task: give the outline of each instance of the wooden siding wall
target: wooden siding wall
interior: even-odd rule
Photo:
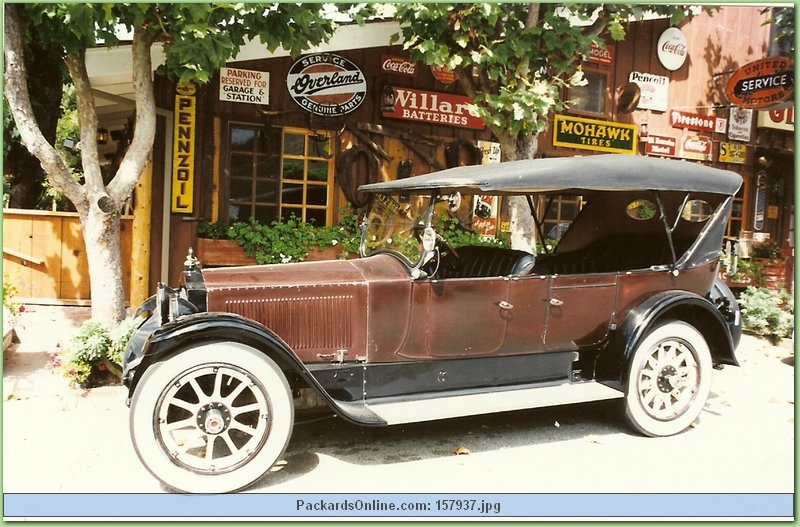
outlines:
[[[91,298],[89,280],[88,262],[79,219],[77,213],[3,209],[3,268],[4,280],[8,279],[18,289],[18,300],[30,303],[88,304]],[[125,294],[128,299],[130,283],[124,279],[130,276],[131,248],[131,217],[124,217],[121,226],[121,251]]]

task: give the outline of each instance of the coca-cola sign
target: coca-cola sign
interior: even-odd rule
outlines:
[[[323,53],[302,57],[291,66],[287,75],[287,87],[290,95],[299,106],[312,113],[324,116],[344,115],[356,109],[366,98],[367,83],[363,73],[352,61],[335,54]]]
[[[657,45],[657,53],[660,63],[667,69],[673,71],[677,70],[682,67],[686,60],[688,54],[687,41],[680,29],[672,27],[664,31],[659,38]]]
[[[416,62],[404,57],[393,55],[387,55],[385,54],[380,57],[381,63],[381,69],[384,73],[413,77],[417,75]]]
[[[682,157],[688,159],[710,161],[712,152],[712,141],[709,137],[690,135],[683,138],[682,143]]]

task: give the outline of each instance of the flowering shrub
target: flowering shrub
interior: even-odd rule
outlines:
[[[753,333],[773,339],[778,339],[791,336],[794,325],[794,306],[793,297],[784,289],[777,291],[768,288],[748,287],[740,295],[739,302],[742,314],[742,323],[744,329]]]
[[[121,366],[125,347],[135,328],[133,320],[129,318],[112,328],[108,328],[103,324],[94,320],[89,320],[83,323],[66,347],[63,358],[57,354],[53,354],[50,358],[50,366],[61,369],[66,377],[75,384],[82,387],[91,387],[110,377],[115,383],[121,379]]]

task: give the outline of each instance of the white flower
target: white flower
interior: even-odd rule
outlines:
[[[516,102],[514,102],[513,105],[514,119],[517,120],[522,120],[524,117],[524,109]]]
[[[579,70],[573,74],[569,81],[570,85],[575,86],[584,86],[588,84],[588,80],[586,79],[582,70]]]
[[[334,239],[331,241],[331,245],[334,246],[339,244],[338,240]]]

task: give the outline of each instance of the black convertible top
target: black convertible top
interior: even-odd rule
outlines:
[[[460,192],[467,194],[527,194],[558,190],[671,190],[735,195],[742,183],[741,177],[733,172],[709,167],[695,162],[621,154],[604,154],[587,156],[521,160],[494,164],[463,166],[399,180],[362,185],[359,191],[391,193],[395,192],[426,193],[434,189],[441,189],[443,193]]]

